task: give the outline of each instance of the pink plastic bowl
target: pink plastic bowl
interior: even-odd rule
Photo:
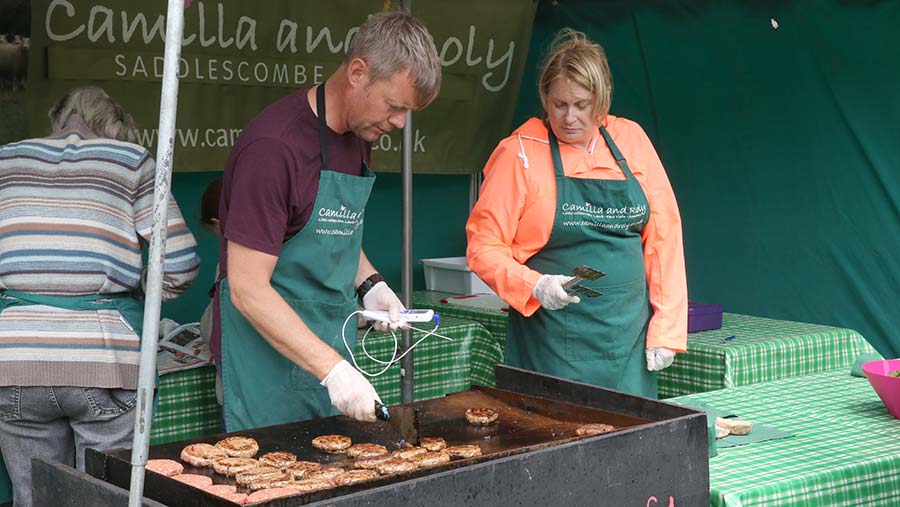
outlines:
[[[900,370],[900,359],[893,359],[891,360],[878,360],[865,363],[861,366],[866,377],[889,411],[894,417],[900,419],[900,377],[893,377],[888,374]]]

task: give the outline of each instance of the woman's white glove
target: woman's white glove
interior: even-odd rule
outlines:
[[[549,310],[559,310],[571,303],[579,303],[580,299],[577,295],[571,296],[566,293],[562,286],[574,278],[573,276],[544,274],[540,277],[533,290],[533,296],[540,302],[542,307]]]
[[[659,347],[657,348],[647,348],[646,351],[647,369],[650,371],[658,371],[666,368],[673,363],[676,353],[674,350],[664,347]]]
[[[379,281],[367,292],[363,298],[363,307],[367,310],[382,310],[388,312],[392,323],[387,323],[379,321],[373,323],[374,330],[383,332],[389,329],[395,330],[406,325],[405,321],[400,320],[400,312],[405,309],[400,301],[395,294],[384,281]]]
[[[381,403],[379,396],[369,381],[358,371],[345,360],[336,364],[321,382],[321,385],[327,388],[331,403],[343,414],[357,420],[370,422],[375,421],[375,401]]]

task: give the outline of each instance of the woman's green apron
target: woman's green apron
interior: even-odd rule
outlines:
[[[599,129],[625,177],[624,181],[572,178],[565,176],[557,140],[551,129],[549,136],[557,187],[557,207],[551,234],[544,248],[527,261],[526,265],[542,274],[569,274],[574,267],[585,264],[608,273],[603,279],[581,283],[604,294],[594,298],[582,297],[580,304],[570,304],[561,310],[552,311],[541,308],[529,318],[511,309],[508,324],[505,358],[506,364],[555,376],[655,398],[657,394],[655,373],[647,371],[645,360],[645,340],[651,312],[648,296],[641,232],[649,217],[649,202],[626,161],[604,127]]]
[[[323,83],[317,90],[317,107],[322,164],[313,212],[307,224],[283,246],[271,278],[271,284],[311,330],[317,336],[344,356],[348,356],[341,338],[341,324],[357,307],[354,283],[361,251],[364,209],[374,182],[374,175],[363,162],[362,177],[336,172],[329,169]],[[228,281],[226,277],[220,283],[220,302],[225,423],[228,432],[337,414],[331,404],[327,391],[316,378],[277,352],[231,303]],[[347,340],[352,347],[355,343],[355,326]]]

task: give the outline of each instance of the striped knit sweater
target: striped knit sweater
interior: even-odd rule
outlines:
[[[148,244],[151,231],[155,163],[147,150],[135,144],[97,138],[77,128],[49,138],[28,140],[0,147],[0,289],[58,296],[130,292],[142,287],[142,247]],[[74,311],[36,305],[6,309],[0,316],[0,385],[136,388],[140,340],[115,310]],[[171,299],[184,292],[197,275],[199,263],[195,240],[185,224],[176,202],[170,197],[162,299]]]

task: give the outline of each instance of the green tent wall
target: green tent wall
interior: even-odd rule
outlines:
[[[535,83],[538,67],[555,32],[566,25],[583,31],[606,49],[613,75],[612,113],[639,121],[654,142],[676,192],[683,217],[689,292],[691,300],[722,303],[726,311],[857,328],[884,356],[900,357],[900,317],[895,308],[900,290],[900,187],[900,1],[582,1],[540,1],[517,116],[517,124],[539,109]]]

